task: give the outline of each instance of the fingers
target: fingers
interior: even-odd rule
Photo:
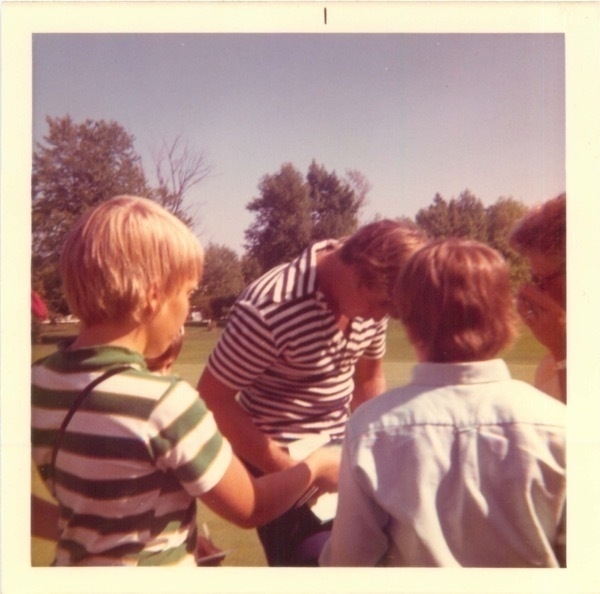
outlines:
[[[329,492],[336,491],[339,477],[339,468],[341,456],[341,447],[337,446],[325,446],[317,450],[310,455],[317,463],[317,476],[315,484],[320,490]]]
[[[220,565],[226,553],[219,548],[215,546],[211,539],[199,535],[197,538],[197,547],[196,551],[197,561],[198,565],[210,565],[215,566]]]
[[[566,348],[566,313],[560,305],[541,291],[530,285],[525,285],[519,292],[516,303],[518,313],[539,342],[551,351],[553,355],[559,359],[564,359]]]
[[[557,315],[563,311],[562,306],[546,293],[530,284],[522,286],[518,295],[518,302],[521,301],[525,302],[525,305],[530,307],[530,308],[549,311]]]
[[[535,319],[554,320],[561,324],[566,324],[566,314],[561,306],[544,292],[531,285],[524,285],[519,292],[517,297],[516,304],[517,310],[520,315],[528,325]]]
[[[526,298],[526,296],[521,291],[517,297],[516,304],[517,312],[525,322],[528,326],[533,319],[537,311],[534,308],[533,302]]]

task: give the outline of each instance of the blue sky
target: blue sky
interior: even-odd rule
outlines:
[[[211,176],[189,192],[188,201],[201,241],[226,244],[241,253],[245,230],[254,219],[245,207],[258,193],[257,186],[263,175],[276,173],[284,162],[291,162],[305,174],[312,159],[343,176],[347,169],[359,169],[372,185],[362,222],[375,216],[414,216],[419,209],[430,204],[436,192],[452,199],[468,188],[487,205],[508,195],[529,204],[550,198],[565,189],[565,53],[563,34],[83,34],[35,34],[33,46],[33,135],[37,141],[48,131],[44,118],[70,115],[78,123],[88,118],[118,121],[135,139],[135,149],[142,155],[147,174],[153,172],[151,153],[179,134],[195,151],[202,152],[211,168]]]

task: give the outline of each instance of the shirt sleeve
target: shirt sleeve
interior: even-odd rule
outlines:
[[[152,433],[150,440],[150,448],[158,469],[172,471],[182,485],[190,495],[197,497],[213,488],[223,477],[232,460],[232,447],[219,431],[213,416],[195,390],[185,382],[179,380],[158,403],[149,420]]]
[[[354,440],[346,436],[343,444],[340,471],[338,505],[331,535],[322,552],[319,560],[320,566],[351,567],[370,567],[378,565],[388,550],[388,539],[383,528],[388,523],[388,516],[369,495],[368,480],[365,473],[358,465],[352,444]]]
[[[364,352],[362,356],[366,358],[375,359],[380,359],[384,357],[386,350],[386,335],[388,323],[388,318],[385,318],[376,324],[376,332],[371,342]]]
[[[271,366],[278,356],[278,352],[272,332],[260,312],[249,302],[242,301],[235,304],[231,312],[224,331],[215,348],[210,354],[207,366],[216,378],[233,389],[239,390],[250,385]]]

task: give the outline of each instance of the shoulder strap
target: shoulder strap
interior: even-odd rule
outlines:
[[[91,382],[79,393],[65,416],[56,436],[54,442],[51,461],[51,466],[53,481],[53,492],[55,482],[54,478],[55,464],[58,452],[66,429],[73,416],[83,401],[96,386],[110,377],[133,367],[128,364],[126,365],[120,365],[109,369],[97,378]]]

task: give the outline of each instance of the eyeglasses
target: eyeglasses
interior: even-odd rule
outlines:
[[[531,283],[538,287],[540,290],[545,291],[548,287],[550,282],[555,279],[561,276],[566,274],[566,270],[563,268],[551,274],[543,276],[531,275]]]

